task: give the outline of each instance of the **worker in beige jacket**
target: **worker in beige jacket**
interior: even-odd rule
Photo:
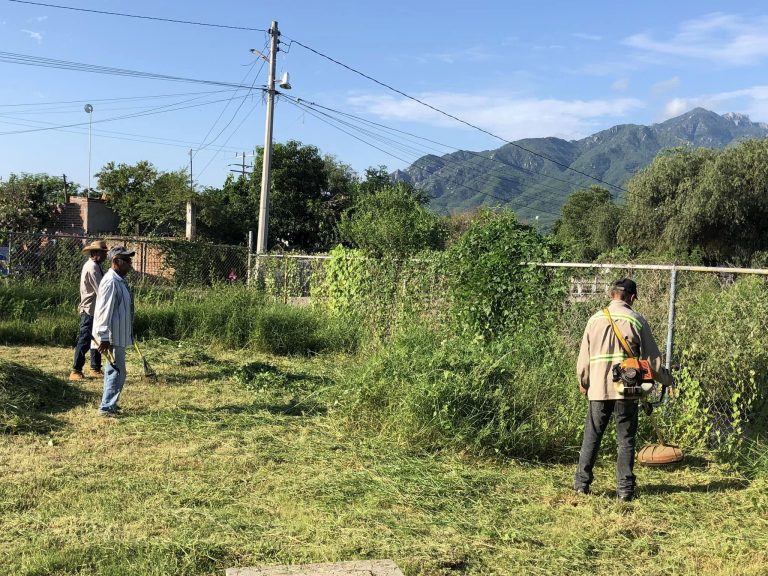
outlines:
[[[577,366],[577,374],[581,393],[588,398],[589,403],[578,467],[575,477],[574,488],[578,493],[588,494],[593,477],[593,469],[604,433],[612,414],[616,423],[618,450],[616,475],[617,487],[617,498],[622,501],[630,501],[634,498],[635,478],[633,471],[635,455],[635,439],[638,423],[638,397],[624,397],[615,389],[612,373],[613,366],[623,361],[627,357],[606,315],[601,310],[589,319],[582,340]],[[654,371],[662,372],[662,358],[646,319],[631,308],[637,297],[637,285],[632,279],[622,278],[613,283],[608,311],[635,356],[649,361]]]

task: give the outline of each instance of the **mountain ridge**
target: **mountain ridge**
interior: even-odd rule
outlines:
[[[745,113],[729,112],[722,115],[699,107],[666,121],[649,125],[619,124],[577,140],[567,140],[551,137],[521,139],[494,149],[477,152],[462,150],[441,156],[430,154],[420,158],[407,168],[392,173],[392,180],[409,182],[432,196],[431,207],[439,213],[457,213],[485,206],[509,205],[524,221],[539,216],[543,224],[549,224],[557,218],[561,207],[571,193],[577,189],[592,185],[607,187],[617,198],[632,175],[649,164],[662,149],[681,146],[724,148],[743,139],[768,137],[768,124],[751,121]],[[605,182],[583,176],[577,172],[582,172]],[[554,159],[557,164],[542,157]]]

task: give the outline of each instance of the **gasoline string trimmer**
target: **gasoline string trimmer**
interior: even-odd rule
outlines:
[[[157,375],[155,371],[151,367],[139,348],[135,339],[134,342],[134,346],[142,361],[143,367],[143,375],[147,380],[154,381],[157,379]]]
[[[665,442],[653,412],[654,408],[661,406],[667,401],[669,389],[674,385],[674,381],[667,368],[663,368],[661,372],[655,371],[648,360],[637,358],[616,325],[607,307],[602,311],[609,321],[616,336],[622,348],[628,357],[620,363],[613,366],[612,370],[615,389],[621,395],[627,398],[639,398],[643,409],[650,419],[657,438],[657,443],[644,446],[638,451],[638,462],[643,465],[650,466],[660,466],[680,462],[683,458],[683,454],[679,446]],[[655,390],[659,390],[659,396],[654,400],[650,400]]]

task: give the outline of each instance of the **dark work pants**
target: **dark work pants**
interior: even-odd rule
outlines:
[[[81,371],[85,363],[85,353],[90,350],[90,367],[95,370],[101,370],[101,354],[95,349],[90,348],[92,336],[93,317],[84,312],[80,313],[80,325],[77,343],[74,351],[73,366],[73,370]]]
[[[596,461],[602,438],[612,414],[614,415],[616,425],[618,448],[616,471],[617,495],[630,495],[634,493],[636,477],[633,473],[635,454],[635,440],[638,424],[638,400],[607,400],[605,401],[590,401],[585,425],[583,442],[580,453],[579,463],[574,482],[574,489],[587,489],[593,480],[593,468]]]

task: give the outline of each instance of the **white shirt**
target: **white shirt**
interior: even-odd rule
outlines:
[[[114,346],[125,347],[132,345],[133,304],[131,295],[126,281],[110,268],[104,275],[100,283],[95,304],[92,335],[97,342],[108,341]]]

